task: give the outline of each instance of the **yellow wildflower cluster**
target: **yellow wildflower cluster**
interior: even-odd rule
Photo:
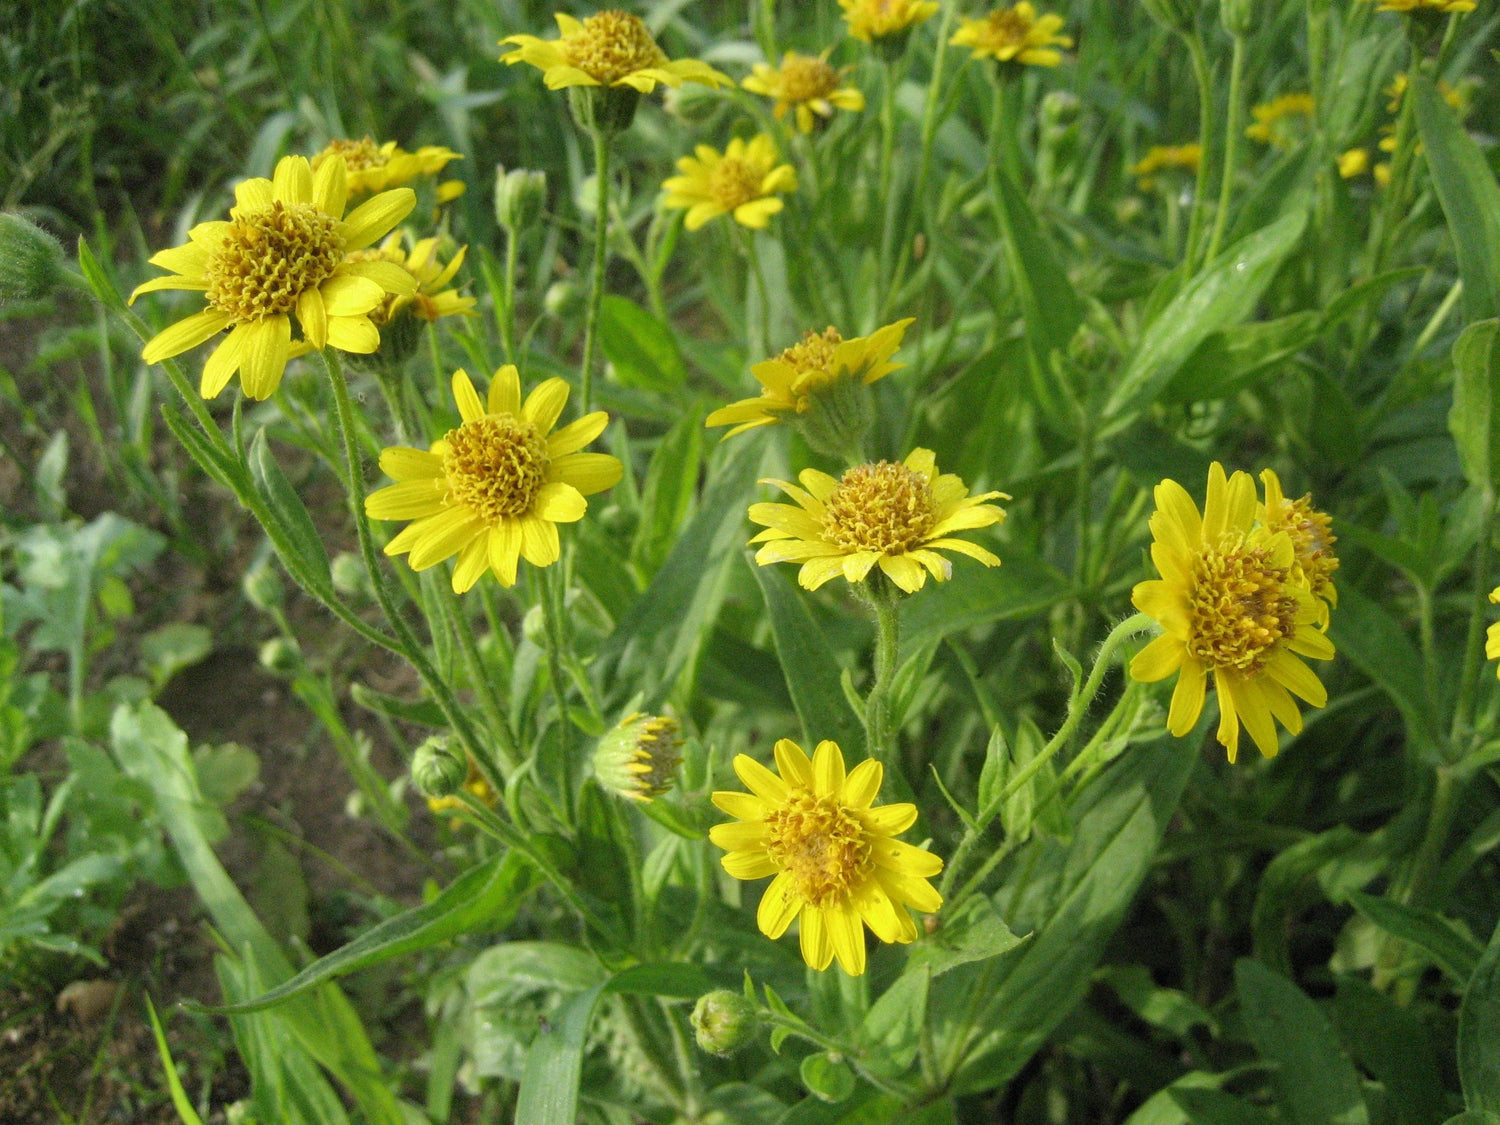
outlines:
[[[842,84],[851,68],[835,68],[827,62],[831,47],[815,57],[788,50],[779,66],[757,63],[742,84],[746,90],[775,99],[773,114],[777,120],[783,119],[789,111],[793,112],[799,131],[810,134],[818,118],[829,119],[837,108],[857,112],[865,107],[865,98],[858,89]]]

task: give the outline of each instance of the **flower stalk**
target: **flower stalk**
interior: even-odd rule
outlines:
[[[597,343],[597,328],[604,287],[609,220],[609,178],[612,135],[597,122],[590,130],[593,141],[596,181],[593,259],[589,295],[586,310],[584,345],[581,372],[581,407],[585,415],[592,410],[592,383]]]

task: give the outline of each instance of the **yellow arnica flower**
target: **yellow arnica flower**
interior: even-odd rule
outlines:
[[[993,58],[1000,62],[1011,62],[1021,65],[1056,67],[1063,57],[1056,47],[1071,48],[1074,42],[1070,37],[1057,34],[1066,23],[1061,16],[1050,14],[1039,17],[1033,4],[1025,0],[1012,7],[994,10],[982,18],[959,17],[960,27],[950,40],[950,46],[970,47],[973,58]]]
[[[1314,111],[1314,101],[1309,93],[1293,93],[1280,96],[1268,103],[1254,106],[1251,110],[1256,122],[1246,129],[1246,136],[1282,149],[1290,147],[1294,138],[1288,126],[1291,121],[1301,118],[1310,118]]]
[[[451,585],[458,594],[467,591],[489,569],[507,588],[515,583],[519,558],[541,568],[556,562],[561,552],[556,524],[579,521],[587,509],[585,497],[612,487],[623,476],[620,460],[605,454],[577,452],[604,432],[608,414],[598,411],[552,432],[569,396],[568,383],[556,377],[539,384],[522,403],[517,368],[508,364],[496,372],[485,404],[462,369],[454,373],[452,384],[462,423],[426,450],[394,446],[381,452],[380,467],[398,482],[367,496],[366,514],[380,520],[413,520],[384,548],[387,555],[409,554],[411,568],[420,571],[457,554]]]
[[[859,112],[865,108],[864,95],[854,87],[840,85],[851,68],[834,68],[827,60],[832,48],[815,57],[788,50],[779,68],[763,63],[754,64],[751,75],[742,82],[743,89],[777,100],[772,112],[778,121],[790,110],[795,110],[796,123],[802,133],[810,133],[818,117],[830,118],[836,108]]]
[[[748,142],[734,137],[722,154],[709,145],[697,145],[694,156],[681,157],[676,164],[682,174],[664,181],[665,207],[689,209],[684,222],[688,230],[696,230],[718,215],[731,214],[736,222],[748,228],[764,229],[772,215],[783,209],[785,203],[775,195],[797,190],[796,174],[790,164],[777,164],[778,155],[769,134],[760,134]]]
[[[555,16],[562,37],[547,41],[530,35],[512,35],[500,42],[516,46],[500,59],[510,65],[524,61],[543,71],[546,86],[553,90],[576,86],[627,86],[649,95],[658,83],[677,88],[687,81],[713,86],[732,85],[732,80],[703,62],[690,59],[670,61],[639,17],[619,10],[605,10],[580,21],[559,12]]]
[[[1257,519],[1269,533],[1286,532],[1294,547],[1293,578],[1305,585],[1318,601],[1320,628],[1327,629],[1330,608],[1337,606],[1337,592],[1331,577],[1340,565],[1333,548],[1338,538],[1332,533],[1330,516],[1312,508],[1310,493],[1295,501],[1286,499],[1279,477],[1268,468],[1260,473],[1266,497],[1257,511]]]
[[[1500,620],[1488,626],[1486,638],[1486,655],[1488,659],[1500,660]],[[1489,599],[1492,604],[1500,604],[1500,586],[1498,586],[1489,594]],[[1497,677],[1500,677],[1500,667],[1497,667]]]
[[[751,372],[763,388],[760,397],[741,400],[709,414],[705,426],[733,425],[725,439],[747,430],[780,421],[784,415],[808,412],[813,394],[842,378],[859,378],[866,387],[904,365],[889,362],[914,318],[907,318],[878,330],[870,336],[844,340],[836,328],[830,326],[822,333],[807,331],[802,342],[785,349],[776,357],[751,366]]]
[[[383,327],[405,308],[428,323],[450,315],[474,315],[475,298],[461,295],[454,289],[444,288],[453,278],[462,264],[468,247],[460,247],[445,266],[437,258],[438,238],[429,238],[416,241],[409,252],[402,248],[400,234],[393,234],[376,249],[359,251],[350,257],[356,260],[382,260],[395,263],[409,272],[417,282],[416,292],[399,296],[389,296],[369,315],[377,327]]]
[[[1473,0],[1379,0],[1377,11],[1460,13],[1474,11],[1476,6]]]
[[[215,397],[238,370],[246,396],[266,399],[277,389],[289,357],[329,346],[351,353],[372,354],[379,346],[379,334],[369,315],[389,294],[410,295],[417,285],[409,272],[393,262],[355,259],[353,253],[373,244],[408,215],[415,203],[415,194],[405,187],[378,194],[344,217],[347,194],[345,166],[341,159],[329,159],[314,175],[306,157],[287,156],[278,163],[273,180],[255,178],[237,184],[229,221],[202,222],[189,232],[190,243],[158,252],[148,260],[174,274],[144,282],[131,293],[132,302],[142,293],[170,289],[203,291],[207,307],[153,336],[141,352],[149,364],[186,352],[226,329],[231,330],[205,363],[199,391],[205,399]],[[291,338],[291,316],[295,312],[304,338],[294,344]]]
[[[413,152],[404,151],[393,140],[377,145],[369,136],[358,140],[336,139],[311,159],[314,172],[332,155],[342,156],[346,164],[348,191],[353,195],[385,190],[407,184],[419,178],[439,175],[448,163],[462,158],[461,154],[440,146],[424,146]],[[462,182],[454,181],[439,187],[439,202],[463,193]]]
[[[951,549],[993,567],[1001,561],[987,550],[950,534],[1000,524],[1006,512],[986,500],[1010,498],[996,491],[969,497],[965,483],[955,474],[938,475],[933,451],[918,448],[901,463],[885,461],[852,467],[839,479],[810,468],[798,475],[803,488],[782,481],[768,480],[796,501],[796,505],[758,503],[749,507],[749,519],[768,528],[751,541],[765,544],[756,554],[756,563],[802,562],[798,583],[813,591],[839,574],[851,583],[862,582],[875,565],[902,590],[912,594],[923,587],[929,573],[939,582],[951,577],[951,562],[936,552]]]
[[[906,31],[932,17],[940,9],[936,0],[838,0],[844,12],[843,18],[848,22],[850,35],[866,43]]]
[[[1165,631],[1134,658],[1129,671],[1137,681],[1154,682],[1179,673],[1168,716],[1168,730],[1178,738],[1191,730],[1202,712],[1208,673],[1212,673],[1220,707],[1219,737],[1232,763],[1237,757],[1241,721],[1264,756],[1272,757],[1278,750],[1274,719],[1295,734],[1302,728],[1301,716],[1292,693],[1319,708],[1326,703],[1326,689],[1299,656],[1330,660],[1335,648],[1318,627],[1319,603],[1297,573],[1297,552],[1290,534],[1256,525],[1257,497],[1252,477],[1240,471],[1227,480],[1221,463],[1212,463],[1203,515],[1182,486],[1168,479],[1154,489],[1157,508],[1150,521],[1153,561],[1162,577],[1135,585],[1132,604],[1158,621]]]
[[[1151,146],[1143,159],[1129,169],[1130,173],[1138,178],[1138,187],[1143,191],[1153,190],[1155,186],[1155,174],[1165,169],[1178,169],[1194,173],[1198,170],[1201,160],[1201,147],[1197,142],[1172,146]]]
[[[757,916],[758,927],[768,938],[780,938],[794,918],[800,918],[800,945],[805,962],[814,969],[825,970],[835,957],[848,975],[862,975],[866,962],[862,922],[884,943],[911,943],[919,932],[906,907],[929,913],[940,909],[943,899],[928,881],[944,867],[940,857],[893,838],[916,823],[917,807],[908,803],[873,806],[883,778],[882,764],[870,758],[846,774],[841,748],[833,741],[820,741],[811,760],[798,744],[783,738],[773,748],[779,775],[747,755],[737,755],[732,766],[750,792],[722,791],[712,793],[713,804],[738,820],[711,828],[710,839],[729,853],[721,860],[728,874],[746,881],[775,875],[761,900]]]
[[[1369,150],[1365,148],[1354,148],[1346,151],[1337,158],[1337,165],[1340,176],[1345,179],[1356,178],[1369,172],[1371,163]]]

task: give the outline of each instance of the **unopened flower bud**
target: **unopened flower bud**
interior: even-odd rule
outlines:
[[[269,612],[281,606],[284,600],[284,588],[279,575],[273,565],[267,560],[262,560],[244,574],[241,585],[244,596],[255,608],[263,612]]]
[[[594,755],[595,774],[601,784],[621,796],[640,801],[648,801],[670,790],[675,770],[681,761],[682,738],[679,723],[671,717],[645,715],[636,713],[628,716],[599,740]]]
[[[551,315],[560,319],[567,319],[582,308],[583,296],[579,286],[571,280],[564,279],[554,282],[547,290],[543,299],[544,309]]]
[[[370,584],[368,572],[359,556],[351,552],[340,552],[331,561],[331,580],[335,590],[345,596],[370,596],[373,592]]]
[[[426,797],[439,798],[451,796],[462,787],[468,775],[467,756],[454,750],[446,736],[434,736],[418,747],[413,756],[411,767],[411,777],[417,789]]]
[[[756,1006],[741,994],[727,990],[716,990],[700,997],[690,1017],[695,1030],[697,1043],[703,1051],[727,1057],[751,1042],[757,1034],[759,1022]]]
[[[299,646],[295,640],[285,637],[277,637],[266,641],[261,647],[259,654],[259,662],[266,670],[283,677],[292,677],[302,668],[302,658]]]
[[[1254,0],[1220,0],[1220,21],[1225,31],[1237,38],[1245,38],[1255,29]]]
[[[37,300],[47,296],[61,280],[63,251],[61,245],[55,238],[22,216],[9,212],[0,212],[0,307],[15,302]]]
[[[533,224],[541,213],[546,201],[547,185],[545,172],[523,169],[505,170],[503,165],[496,166],[495,212],[497,223],[513,236]]]
[[[1142,5],[1154,20],[1169,31],[1185,34],[1193,28],[1195,22],[1197,5],[1196,0],[1141,0]]]

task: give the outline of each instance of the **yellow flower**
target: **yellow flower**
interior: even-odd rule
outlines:
[[[939,582],[951,577],[951,562],[936,552],[954,550],[992,567],[1001,562],[994,554],[968,541],[948,537],[954,532],[981,528],[1002,522],[1006,512],[986,500],[1010,498],[996,491],[969,497],[965,483],[955,474],[938,475],[932,451],[918,448],[901,463],[885,461],[852,467],[839,479],[810,468],[798,475],[803,487],[768,479],[798,504],[756,503],[749,508],[749,519],[768,528],[751,540],[765,545],[756,554],[756,563],[802,562],[798,583],[812,591],[840,574],[850,583],[862,582],[875,565],[902,590],[912,594],[923,587],[929,572]]]
[[[844,11],[843,18],[848,22],[850,35],[865,42],[903,32],[925,21],[938,12],[939,4],[934,0],[838,0]]]
[[[1500,620],[1489,626],[1486,637],[1486,658],[1500,661]],[[1500,604],[1500,586],[1498,586],[1489,594],[1489,599],[1492,604]],[[1497,677],[1500,677],[1500,667],[1497,667]]]
[[[1299,656],[1330,660],[1334,646],[1318,628],[1318,601],[1296,573],[1297,553],[1290,534],[1254,526],[1257,506],[1254,482],[1248,473],[1238,472],[1226,481],[1223,466],[1215,461],[1209,471],[1207,496],[1202,517],[1187,491],[1170,479],[1155,488],[1157,509],[1150,520],[1153,560],[1162,578],[1138,583],[1131,594],[1134,607],[1156,619],[1165,630],[1133,659],[1130,672],[1137,681],[1154,682],[1179,673],[1167,721],[1169,731],[1178,738],[1192,730],[1203,708],[1208,672],[1212,672],[1220,708],[1218,740],[1226,747],[1230,763],[1236,760],[1241,721],[1264,756],[1272,757],[1278,750],[1274,719],[1296,734],[1303,724],[1292,693],[1319,708],[1326,704],[1326,689]]]
[[[677,88],[687,81],[713,86],[732,85],[732,80],[701,61],[689,59],[670,61],[639,17],[619,10],[605,10],[580,21],[559,12],[555,16],[562,37],[547,41],[531,35],[511,35],[500,42],[516,46],[500,59],[510,65],[525,61],[543,71],[546,87],[554,90],[575,86],[627,86],[649,95],[658,83]]]
[[[597,411],[552,432],[569,396],[569,385],[560,377],[543,381],[522,403],[517,368],[508,364],[497,371],[484,404],[464,370],[455,371],[452,384],[462,423],[425,451],[406,447],[385,448],[380,459],[381,469],[398,482],[368,495],[365,512],[377,520],[413,520],[385,548],[386,555],[408,554],[411,568],[421,571],[457,554],[451,585],[458,594],[466,591],[489,569],[507,588],[515,583],[519,558],[542,568],[556,562],[561,552],[556,524],[579,521],[588,507],[584,497],[612,487],[623,476],[620,460],[605,454],[577,452],[601,434],[609,422],[606,412]]]
[[[1464,13],[1476,10],[1474,0],[1379,0],[1377,11],[1456,13]]]
[[[306,157],[287,156],[278,163],[273,179],[254,178],[237,184],[229,221],[201,222],[189,232],[190,243],[158,252],[149,262],[175,272],[140,284],[130,296],[163,289],[203,290],[207,307],[155,335],[144,347],[142,357],[149,364],[186,352],[227,328],[231,330],[205,363],[199,389],[204,398],[214,398],[237,372],[246,396],[263,400],[277,389],[289,357],[328,346],[363,355],[377,351],[380,336],[369,316],[389,294],[411,295],[416,283],[407,271],[393,262],[355,259],[352,254],[373,244],[405,218],[415,204],[415,193],[404,187],[380,193],[344,216],[348,192],[345,164],[341,158],[328,158],[314,174]],[[294,343],[291,338],[291,315],[295,312],[304,338]]]
[[[413,152],[402,150],[394,140],[378,145],[368,136],[360,140],[336,139],[311,159],[314,172],[332,155],[341,155],[346,163],[348,191],[353,195],[385,190],[407,184],[421,177],[439,175],[450,161],[462,159],[461,154],[440,146],[424,146]],[[452,181],[439,187],[439,202],[445,201],[463,192],[462,182]]]
[[[802,133],[811,133],[817,116],[830,118],[836,108],[857,112],[865,109],[864,95],[854,87],[840,85],[851,68],[837,69],[827,62],[831,47],[818,56],[805,55],[792,51],[787,51],[779,68],[763,63],[754,64],[751,75],[742,82],[743,89],[777,99],[772,113],[780,121],[790,109],[794,109],[797,126]]]
[[[822,334],[809,330],[801,343],[783,350],[777,357],[753,365],[751,371],[763,389],[761,396],[742,400],[710,413],[705,426],[734,425],[725,439],[747,430],[781,421],[783,415],[806,413],[811,405],[811,395],[845,377],[859,378],[866,387],[903,365],[889,362],[914,318],[907,318],[878,330],[870,336],[844,340],[836,328],[829,326]]]
[[[1370,154],[1368,149],[1362,148],[1354,148],[1346,151],[1337,158],[1338,171],[1342,179],[1350,179],[1366,174],[1370,169]]]
[[[1389,162],[1382,162],[1375,165],[1372,174],[1374,179],[1379,187],[1383,188],[1388,186],[1391,178],[1391,166]]]
[[[1055,47],[1071,48],[1074,42],[1070,37],[1057,34],[1066,23],[1061,16],[1050,14],[1038,17],[1034,5],[1025,0],[1010,8],[993,10],[984,18],[959,17],[961,26],[949,41],[952,46],[970,47],[972,58],[993,58],[1000,62],[1051,67],[1059,65],[1063,56]]]
[[[438,238],[429,238],[416,241],[408,253],[401,247],[401,234],[393,234],[376,249],[356,252],[351,258],[355,260],[381,260],[395,263],[409,272],[417,282],[416,292],[399,296],[387,296],[382,304],[370,313],[371,320],[381,328],[404,309],[429,322],[451,315],[474,315],[475,298],[461,295],[454,289],[445,289],[463,263],[467,247],[460,247],[445,267],[437,258]]]
[[[663,182],[666,208],[688,208],[685,224],[689,230],[696,230],[715,217],[728,213],[743,227],[765,229],[771,215],[783,209],[784,203],[775,194],[795,191],[797,187],[795,172],[789,164],[776,165],[777,153],[769,134],[759,134],[748,142],[734,137],[723,154],[707,145],[697,145],[694,156],[681,157],[676,164],[682,174]]]
[[[1201,147],[1197,142],[1173,146],[1151,146],[1143,159],[1129,169],[1130,173],[1138,178],[1138,188],[1143,191],[1151,191],[1155,186],[1155,173],[1165,169],[1179,169],[1194,173],[1198,170],[1201,160]]]
[[[1293,93],[1279,96],[1270,102],[1252,107],[1252,113],[1256,121],[1245,130],[1248,137],[1281,148],[1290,148],[1294,141],[1289,122],[1299,118],[1310,118],[1314,111],[1314,101],[1309,93]]]
[[[893,838],[915,824],[918,809],[910,803],[873,806],[883,778],[882,764],[870,758],[846,774],[841,748],[833,741],[820,741],[811,762],[798,744],[783,738],[773,748],[779,776],[747,755],[736,756],[733,769],[750,792],[718,791],[711,796],[715,806],[738,820],[712,827],[709,838],[728,853],[721,861],[728,874],[745,881],[775,875],[762,898],[756,915],[759,928],[768,938],[778,939],[799,916],[801,953],[810,968],[825,970],[836,956],[846,974],[861,975],[866,966],[862,922],[884,943],[911,943],[919,932],[906,907],[929,913],[940,910],[942,898],[927,880],[941,872],[944,863],[938,856]]]
[[[1310,493],[1295,501],[1286,499],[1277,473],[1267,468],[1260,473],[1265,491],[1265,501],[1258,509],[1256,518],[1270,534],[1285,532],[1292,542],[1294,553],[1292,577],[1303,583],[1319,601],[1318,625],[1326,631],[1330,607],[1337,607],[1337,591],[1330,577],[1341,565],[1332,548],[1338,538],[1332,533],[1330,516],[1312,508]]]

